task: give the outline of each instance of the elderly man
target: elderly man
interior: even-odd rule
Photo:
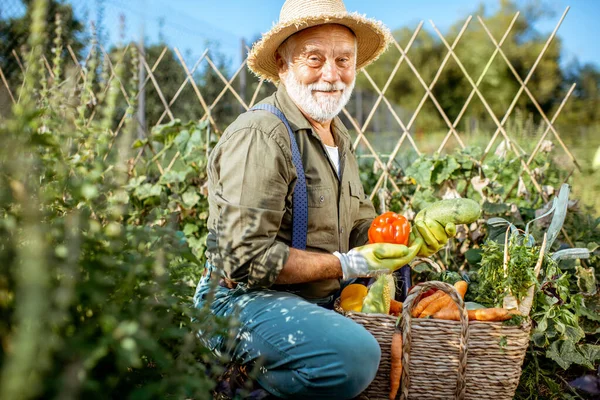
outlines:
[[[342,281],[358,277],[369,277],[394,271],[412,259],[425,241],[424,251],[436,251],[448,240],[424,232],[407,246],[388,244],[368,244],[367,230],[376,214],[364,191],[348,133],[337,116],[350,98],[358,69],[366,66],[384,51],[390,39],[388,30],[379,23],[356,14],[347,13],[341,0],[287,0],[281,10],[280,21],[252,48],[247,64],[259,76],[279,83],[277,92],[230,124],[211,154],[208,167],[210,212],[207,245],[207,268],[195,294],[196,307],[204,306],[212,279],[219,282],[209,308],[218,316],[235,315],[241,324],[232,343],[221,337],[206,338],[212,350],[227,352],[240,365],[257,362],[262,366],[256,380],[272,395],[283,398],[350,399],[361,393],[374,378],[380,361],[380,349],[376,340],[360,325],[329,309]]]

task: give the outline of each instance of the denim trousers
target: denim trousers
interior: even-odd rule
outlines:
[[[261,289],[249,289],[240,284],[235,290],[209,284],[211,274],[207,273],[199,282],[194,298],[195,307],[200,308],[212,297],[209,307],[213,315],[237,319],[235,331],[231,333],[232,340],[227,340],[222,336],[203,337],[201,332],[199,336],[211,350],[231,357],[232,361],[242,365],[259,364],[256,380],[267,391],[276,397],[288,399],[351,399],[362,393],[374,378],[380,362],[381,350],[375,338],[361,325],[335,312],[292,293]],[[208,295],[212,285],[214,297]],[[208,264],[209,273],[215,267]]]

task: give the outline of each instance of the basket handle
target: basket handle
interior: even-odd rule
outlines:
[[[419,301],[422,294],[428,289],[433,288],[444,291],[457,305],[459,310],[461,327],[460,335],[459,354],[459,362],[457,376],[457,385],[455,393],[455,398],[459,400],[464,399],[466,390],[465,377],[468,350],[467,345],[469,334],[468,313],[465,307],[464,302],[454,287],[446,283],[438,281],[428,281],[416,285],[411,291],[404,302],[402,314],[401,325],[403,343],[402,366],[403,364],[400,400],[408,400],[410,381],[410,373],[409,369],[410,365],[411,331],[412,313]]]

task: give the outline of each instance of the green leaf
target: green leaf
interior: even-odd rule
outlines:
[[[160,179],[161,183],[169,184],[176,183],[180,183],[185,181],[187,176],[193,170],[189,167],[184,168],[186,169],[180,170],[170,170],[165,173]]]
[[[98,190],[96,186],[91,184],[84,184],[81,189],[81,193],[84,198],[90,200],[96,198],[98,195]]]
[[[133,178],[131,178],[126,186],[126,189],[133,190],[131,189],[135,189],[143,183],[147,178],[145,175],[143,175]]]
[[[500,348],[505,349],[508,343],[507,338],[506,336],[501,336],[499,340],[499,344]]]
[[[145,183],[135,189],[134,194],[138,199],[143,200],[150,197],[160,196],[162,190],[162,186],[157,184],[153,185],[149,183]]]
[[[561,347],[560,354],[563,360],[580,365],[587,366],[589,369],[593,368],[593,364],[585,357],[582,354],[576,347],[574,342],[570,340],[565,340]]]
[[[109,202],[112,204],[128,204],[130,199],[129,195],[128,194],[125,190],[121,189],[114,191],[114,193],[109,198]]]
[[[546,336],[544,332],[535,332],[531,337],[531,339],[535,346],[543,348],[547,346],[548,342]]]
[[[413,196],[413,205],[416,211],[420,210],[424,208],[438,200],[434,195],[431,189],[428,189],[416,192]]]
[[[431,179],[433,168],[433,162],[430,160],[421,160],[423,161],[418,161],[406,170],[407,177],[413,177],[418,184],[425,187],[429,187],[431,183]]]
[[[548,322],[546,318],[542,318],[538,323],[538,324],[535,330],[538,332],[543,333],[545,332],[548,326]]]
[[[449,156],[445,158],[445,162],[440,162],[437,164],[434,172],[436,176],[435,182],[439,185],[450,178],[454,172],[460,168],[460,166],[454,157]]]
[[[194,188],[189,188],[182,196],[183,205],[187,208],[191,208],[197,204],[200,199],[200,196],[199,196]]]
[[[188,223],[189,224],[186,224],[183,230],[183,233],[187,236],[188,236],[198,231],[199,229],[199,228],[196,224],[192,224]]]
[[[483,249],[477,249],[473,248],[468,250],[467,250],[465,254],[465,257],[467,261],[471,266],[475,266],[479,264],[482,258]]]
[[[546,233],[547,237],[546,252],[550,249],[552,244],[557,237],[559,232],[563,225],[566,216],[568,204],[568,198],[570,189],[568,184],[563,184],[558,195],[554,198],[555,206],[554,214],[549,227]]]
[[[577,281],[577,285],[582,293],[586,295],[593,295],[597,292],[595,271],[594,267],[585,268],[577,264],[576,269]]]
[[[132,145],[132,148],[135,149],[140,148],[144,146],[148,143],[148,140],[146,139],[136,139]]]
[[[580,346],[579,347],[580,350],[583,355],[589,362],[594,363],[597,361],[600,361],[600,345],[588,344],[587,343]]]
[[[192,237],[188,238],[188,244],[191,249],[192,249],[192,253],[198,257],[201,257],[204,252],[206,249],[206,244],[207,234],[199,238]]]
[[[174,142],[177,147],[178,150],[182,153],[184,153],[189,139],[190,139],[190,134],[188,130],[183,130],[178,133],[178,135],[174,138]]]
[[[204,132],[198,129],[194,129],[186,145],[186,147],[182,153],[185,160],[191,155],[197,152],[203,152],[204,148],[203,143],[203,138]]]
[[[576,343],[585,337],[585,333],[582,328],[578,325],[574,326],[570,325],[565,325],[564,336],[568,339]]]
[[[511,208],[509,204],[501,203],[491,203],[487,201],[485,201],[482,206],[482,210],[485,214],[492,215],[505,215],[510,212]]]
[[[162,143],[166,145],[172,143],[175,138],[178,134],[182,127],[181,119],[174,119],[167,124],[159,125],[153,128],[151,134],[152,140]]]
[[[584,306],[578,310],[579,315],[584,317],[592,321],[600,322],[600,314],[593,312]]]
[[[564,369],[568,369],[571,364],[571,362],[567,360],[563,359],[563,358],[560,353],[559,349],[560,343],[559,341],[556,341],[551,344],[550,348],[546,351],[546,356],[556,362],[560,367]]]

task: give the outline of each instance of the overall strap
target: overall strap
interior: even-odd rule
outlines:
[[[306,182],[302,160],[300,152],[292,130],[285,116],[279,109],[272,105],[266,104],[257,104],[249,110],[262,110],[270,112],[279,118],[284,124],[287,129],[290,138],[292,155],[292,160],[296,170],[298,178],[294,190],[292,197],[293,202],[292,219],[293,226],[292,229],[292,247],[297,249],[306,250],[308,215],[308,206]]]

